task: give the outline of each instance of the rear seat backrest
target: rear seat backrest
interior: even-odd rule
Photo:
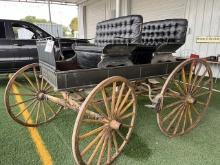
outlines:
[[[175,51],[181,46],[185,43],[187,29],[188,23],[189,22],[185,19],[165,19],[167,20],[163,20],[153,21],[147,22],[143,24],[142,35],[142,43],[148,46],[154,46],[158,48],[158,46],[159,48],[162,44],[166,51],[174,52]],[[171,44],[172,44],[172,46],[168,45]],[[167,44],[167,49],[166,47]]]
[[[97,24],[96,28],[95,45],[98,46],[104,46],[108,44],[117,44],[136,43],[140,43],[141,41],[141,36],[143,20],[142,16],[138,15],[128,15],[130,16],[126,16],[112,19],[100,22]],[[121,37],[122,38],[117,38],[117,37]],[[130,39],[125,39],[128,38]]]

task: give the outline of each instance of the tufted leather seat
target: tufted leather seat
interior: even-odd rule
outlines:
[[[142,43],[147,46],[151,46],[155,47],[157,53],[158,52],[174,52],[181,46],[185,43],[188,21],[185,19],[167,19],[165,20],[159,20],[155,21],[147,22],[143,24],[142,35]]]
[[[138,15],[128,15],[130,16],[125,16],[112,19],[104,21],[98,23],[96,27],[96,33],[94,45],[82,46],[75,46],[74,49],[77,55],[77,61],[81,68],[95,68],[100,61],[101,59],[101,54],[104,57],[108,55],[111,56],[116,54],[108,53],[106,55],[106,52],[116,52],[114,51],[107,51],[106,49],[114,49],[114,45],[118,45],[117,46],[118,49],[120,45],[131,44],[136,44],[141,42],[141,33],[143,20],[142,16]],[[129,56],[128,51],[124,51],[124,55],[122,51],[121,53],[120,51],[120,56]],[[128,48],[129,51],[132,51],[133,49]],[[105,46],[110,45],[112,46],[107,47]],[[127,47],[123,47],[124,50]],[[105,52],[103,52],[103,51],[105,48]]]
[[[163,52],[160,56],[165,56],[174,52],[185,43],[187,27],[188,23],[186,19],[167,19],[165,20],[160,20],[143,23],[142,36],[142,44],[146,46],[137,47],[132,53],[131,60],[132,60],[134,64],[139,64],[152,63],[153,53],[157,54],[157,52]]]

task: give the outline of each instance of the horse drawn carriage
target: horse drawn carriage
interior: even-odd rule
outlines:
[[[171,54],[184,44],[187,30],[187,20],[183,19],[174,19],[155,21],[144,23],[142,17],[138,15],[133,15],[107,20],[97,24],[96,31],[95,44],[89,44],[86,42],[77,42],[73,43],[73,47],[75,54],[71,57],[66,59],[62,53],[61,48],[52,44],[51,51],[48,45],[48,39],[39,40],[37,43],[39,58],[39,64],[31,64],[24,67],[17,71],[11,78],[6,88],[5,95],[5,105],[11,117],[20,124],[30,127],[36,127],[55,118],[62,109],[73,109],[77,114],[72,137],[72,148],[74,157],[77,164],[111,164],[118,156],[122,151],[128,142],[134,128],[135,120],[137,113],[137,96],[148,96],[151,103],[148,107],[154,108],[156,113],[158,125],[160,129],[166,136],[173,137],[180,136],[193,129],[201,119],[207,109],[212,93],[212,73],[210,67],[204,60],[198,59],[190,59],[186,60],[175,58]],[[15,96],[19,96],[20,102],[15,101]]]

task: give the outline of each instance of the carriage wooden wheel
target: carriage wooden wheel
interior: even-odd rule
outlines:
[[[204,60],[198,59],[191,59],[185,61],[176,67],[167,79],[162,89],[161,94],[163,98],[158,107],[157,111],[157,121],[160,128],[163,133],[168,136],[172,137],[182,135],[190,131],[196,126],[203,116],[207,108],[211,98],[213,82],[211,70],[209,66]]]
[[[13,119],[17,122],[25,126],[34,127],[47,122],[54,118],[63,107],[57,104],[45,99],[42,94],[49,94],[58,97],[62,97],[60,93],[54,91],[52,86],[40,76],[39,68],[39,64],[31,64],[22,68],[15,73],[10,79],[6,88],[4,98],[5,104],[8,112]]]
[[[80,110],[75,123],[74,128],[72,139],[72,143],[74,156],[78,164],[110,164],[120,154],[127,143],[129,139],[133,129],[136,113],[136,98],[135,93],[132,87],[128,81],[124,78],[116,76],[107,79],[103,81],[93,89],[81,106]]]

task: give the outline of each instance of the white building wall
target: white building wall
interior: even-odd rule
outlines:
[[[189,23],[186,40],[186,43],[177,51],[176,55],[184,57],[190,56],[191,52],[200,55],[200,57],[215,56],[220,55],[220,44],[214,43],[196,43],[196,38],[199,36],[220,36],[220,0],[88,0],[86,6],[86,28],[87,38],[93,38],[95,34],[96,23],[106,19],[113,18],[115,13],[117,16],[121,16],[131,14],[139,14],[143,16],[144,22],[154,20],[166,19],[175,18],[184,18],[188,19]],[[114,5],[111,6],[112,2]]]
[[[215,56],[219,54],[220,54],[220,45],[215,43],[197,43],[195,39],[199,36],[219,36],[220,34],[220,1],[218,0],[188,0],[187,2],[185,15],[184,17],[189,20],[189,25],[188,32],[185,45],[177,52],[182,56],[186,56],[190,53],[195,53],[199,55],[201,56],[199,57]]]
[[[99,22],[103,20],[105,20],[105,0],[90,0],[86,5],[86,34],[87,32],[86,38],[94,38],[95,34],[95,31],[97,22]]]
[[[143,16],[144,22],[149,21],[162,19],[173,18],[183,18],[184,16],[186,1],[188,0],[131,0],[131,14],[139,14]]]

